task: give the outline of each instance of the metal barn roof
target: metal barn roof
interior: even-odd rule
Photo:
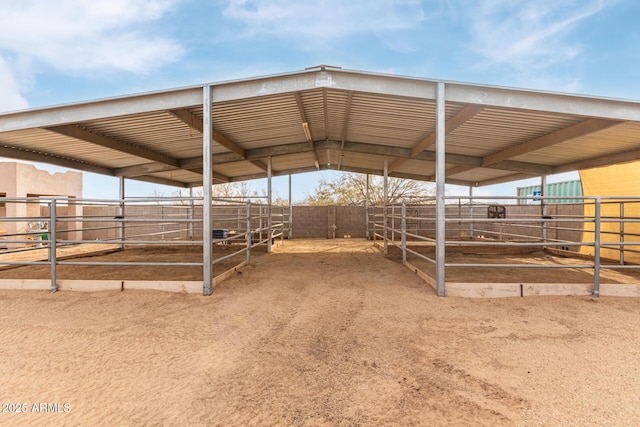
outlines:
[[[386,158],[389,175],[423,180],[435,180],[436,95],[438,80],[368,73],[321,66],[299,72],[190,87],[81,103],[0,114],[0,156],[47,163],[84,171],[184,187],[203,185],[203,90],[211,90],[212,160],[214,182],[232,182],[267,176],[267,159],[271,156],[273,176],[329,169],[382,175]],[[480,186],[640,159],[640,102],[450,82],[444,82],[446,183]]]

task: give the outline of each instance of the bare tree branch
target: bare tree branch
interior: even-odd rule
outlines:
[[[344,173],[332,180],[321,179],[315,189],[314,194],[307,196],[303,203],[313,205],[365,205],[366,195],[366,175],[353,173]],[[391,177],[388,181],[388,197],[389,204],[400,203],[406,199],[432,196],[436,192],[433,183]],[[369,190],[370,205],[382,205],[384,200],[383,177],[371,176]]]

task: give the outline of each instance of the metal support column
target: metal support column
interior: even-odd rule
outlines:
[[[402,235],[401,239],[402,251],[402,259],[403,265],[405,264],[407,260],[406,249],[406,204],[404,200],[402,203],[402,209],[401,213],[402,217],[401,226]]]
[[[293,216],[292,195],[292,176],[293,175],[289,174],[289,224],[288,239],[292,239],[293,237]]]
[[[473,186],[469,186],[469,218],[473,220]],[[471,220],[469,223],[469,238],[472,239],[474,238],[474,224]]]
[[[120,221],[119,231],[120,249],[124,251],[125,229],[125,225],[124,221],[125,213],[125,205],[124,201],[125,197],[125,177],[119,177],[119,197],[120,201],[119,206],[118,217]]]
[[[369,189],[370,191],[370,175],[368,174],[366,175],[365,206],[365,228],[366,226],[365,234],[365,238],[369,241],[371,237],[370,234],[369,214],[370,196]]]
[[[188,218],[190,220],[188,230],[188,238],[191,240],[195,239],[194,238],[194,231],[193,222],[194,216],[195,206],[195,202],[193,198],[193,188],[191,187],[189,188],[190,206]]]
[[[446,295],[445,282],[445,257],[446,241],[445,200],[445,86],[444,82],[438,82],[437,86],[436,103],[436,245],[436,295],[443,297]]]
[[[540,200],[541,206],[541,218],[543,219],[542,226],[541,238],[543,243],[547,242],[548,223],[546,219],[547,215],[546,208],[546,199],[545,201],[547,183],[546,180],[546,175],[541,175],[541,196]]]
[[[384,169],[383,192],[383,234],[384,250],[384,254],[388,254],[388,247],[387,224],[388,202],[388,160],[389,159],[385,158],[384,163]]]
[[[50,211],[50,218],[48,234],[49,236],[49,258],[51,265],[51,292],[54,293],[57,291],[57,255],[56,251],[57,247],[56,240],[57,242],[57,209],[56,200],[55,198],[51,200],[49,209]]]
[[[212,217],[212,185],[213,181],[212,164],[212,96],[210,84],[203,87],[203,294],[208,295],[212,294],[213,274]]]
[[[600,285],[600,267],[601,261],[600,254],[601,236],[600,238],[601,224],[601,202],[600,198],[596,198],[595,203],[595,214],[594,237],[594,286],[593,293],[594,297],[599,297]]]
[[[267,164],[268,186],[268,204],[267,208],[268,222],[268,232],[267,253],[272,253],[272,159],[269,155]]]
[[[246,258],[248,262],[251,257],[252,236],[251,225],[251,220],[252,212],[251,214],[252,209],[251,200],[248,199],[246,207],[247,211],[246,216],[246,237],[247,253]]]
[[[620,265],[625,265],[625,251],[624,253],[625,247],[624,243],[625,237],[625,230],[624,213],[625,211],[624,206],[624,202],[620,202],[620,223],[619,227],[620,235],[620,255],[619,259]]]

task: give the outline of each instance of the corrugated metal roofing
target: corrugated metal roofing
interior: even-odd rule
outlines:
[[[342,70],[323,66],[301,72],[234,81],[5,114],[0,114],[0,156],[55,164],[70,168],[185,187],[202,185],[203,161],[203,90],[211,90],[213,140],[212,145],[214,182],[238,181],[267,175],[267,159],[271,157],[274,176],[329,168],[382,175],[386,159],[390,176],[434,180],[435,168],[436,80]],[[447,182],[477,186],[640,159],[640,102],[449,82],[445,83],[446,170]]]

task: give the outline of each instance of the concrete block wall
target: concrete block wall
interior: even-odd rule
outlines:
[[[293,206],[293,238],[327,238],[329,234],[328,225],[329,211],[327,206]]]
[[[366,237],[366,219],[364,207],[360,206],[335,206],[336,210],[336,223],[337,227],[336,232],[336,237],[342,238],[346,235],[349,235],[354,238],[362,238]]]

